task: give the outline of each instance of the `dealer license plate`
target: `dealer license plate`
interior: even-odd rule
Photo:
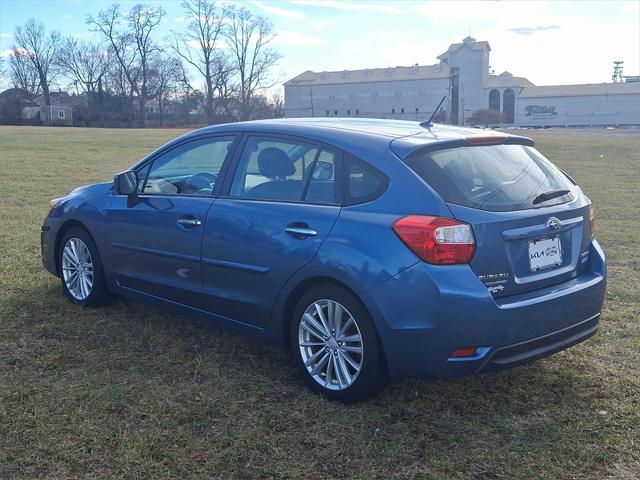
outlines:
[[[528,247],[530,270],[534,272],[555,267],[562,263],[562,258],[561,245],[559,237],[550,238],[529,242]]]

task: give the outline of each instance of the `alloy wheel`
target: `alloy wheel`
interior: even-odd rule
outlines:
[[[335,301],[327,299],[322,299],[313,302],[305,311],[300,321],[298,332],[298,339],[301,356],[304,366],[313,379],[325,388],[331,390],[344,390],[350,387],[356,380],[363,367],[363,339],[356,320],[343,305]]]
[[[70,238],[66,243],[62,251],[62,257],[61,266],[63,278],[67,289],[73,298],[79,301],[83,301],[87,299],[91,293],[94,281],[94,267],[92,258],[89,250],[85,243],[78,238]]]

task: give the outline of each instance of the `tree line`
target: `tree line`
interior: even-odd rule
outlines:
[[[52,31],[47,32],[43,24],[33,19],[16,28],[6,71],[10,84],[31,96],[43,95],[46,106],[52,103],[52,87],[64,82],[84,99],[84,112],[80,111],[86,125],[110,125],[145,126],[152,117],[146,110],[148,100],[157,100],[160,124],[171,104],[174,118],[187,123],[190,112],[198,112],[208,124],[282,115],[282,102],[278,96],[269,99],[263,95],[265,91],[275,85],[273,70],[281,55],[271,46],[275,35],[272,24],[267,18],[254,14],[243,6],[232,5],[221,7],[209,0],[183,0],[182,5],[186,20],[186,29],[173,32],[158,40],[158,27],[167,13],[162,7],[138,4],[125,11],[118,3],[87,17],[86,23],[96,40],[86,41]]]

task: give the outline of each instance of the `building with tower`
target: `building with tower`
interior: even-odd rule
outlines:
[[[423,120],[432,114],[442,97],[447,97],[436,119],[458,125],[468,125],[470,116],[479,109],[493,109],[503,113],[503,122],[500,126],[538,127],[555,126],[623,126],[640,125],[640,82],[624,82],[593,84],[537,86],[525,78],[516,76],[507,71],[497,75],[490,73],[490,44],[486,41],[479,41],[469,36],[459,43],[454,43],[443,53],[437,57],[438,63],[431,65],[324,72],[307,71],[285,82],[285,116],[290,117],[324,117],[328,116],[388,118],[410,120]]]

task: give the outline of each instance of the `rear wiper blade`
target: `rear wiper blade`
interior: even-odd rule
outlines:
[[[539,195],[532,202],[534,205],[550,200],[554,198],[563,196],[571,192],[569,191],[571,190],[564,189],[558,190],[546,192]]]

